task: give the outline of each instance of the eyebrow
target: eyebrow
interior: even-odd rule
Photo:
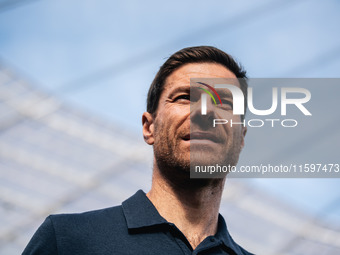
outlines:
[[[169,97],[173,97],[175,94],[183,92],[191,94],[190,93],[190,86],[181,86],[174,89],[174,90],[170,92]]]
[[[216,88],[217,93],[222,97],[226,98],[230,98],[233,99],[232,93],[227,89],[218,88],[217,90]]]
[[[230,90],[221,88],[215,88],[214,85],[208,85],[214,88],[216,90],[211,92],[215,95],[215,91],[216,91],[220,98],[224,98],[233,99],[232,92],[231,94]],[[195,84],[191,88],[196,87],[196,88],[200,86],[198,85],[197,87],[197,84]],[[211,90],[210,88],[207,90]],[[198,83],[201,84],[203,83]],[[204,84],[206,84],[205,82]]]

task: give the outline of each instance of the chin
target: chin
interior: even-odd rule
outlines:
[[[220,165],[224,165],[225,163],[225,158],[222,158],[217,155],[202,155],[194,153],[192,153],[190,160],[190,166],[210,166],[218,164]]]

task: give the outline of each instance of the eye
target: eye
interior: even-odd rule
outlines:
[[[227,109],[231,109],[232,111],[233,107],[233,102],[232,102],[228,100],[223,100],[222,98],[222,102],[223,108]]]
[[[184,95],[180,95],[175,98],[175,101],[183,100],[187,100],[190,101],[190,95],[186,94],[182,94]]]

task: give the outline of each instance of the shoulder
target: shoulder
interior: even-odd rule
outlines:
[[[57,223],[59,224],[63,224],[84,223],[92,221],[97,221],[102,222],[100,221],[106,222],[104,221],[112,220],[123,217],[122,206],[117,206],[113,207],[97,210],[90,211],[81,213],[63,214],[57,214],[51,215],[48,217],[52,222],[53,224]]]
[[[121,206],[114,207],[98,210],[75,214],[58,214],[48,216],[35,233],[24,251],[22,255],[44,254],[48,255],[61,254],[69,254],[69,251],[80,251],[72,254],[91,254],[84,251],[98,250],[102,249],[92,244],[96,243],[101,244],[111,243],[114,241],[109,238],[115,235],[127,232],[126,221]]]
[[[57,249],[57,244],[53,227],[52,223],[49,217],[47,217],[40,227],[37,230],[26,247],[22,254],[23,255],[28,255],[39,254],[44,255],[44,254],[48,255],[53,255],[58,254]]]
[[[56,236],[68,234],[69,235],[83,235],[87,233],[95,232],[99,234],[108,229],[112,231],[122,231],[126,226],[126,221],[123,213],[122,206],[117,206],[103,209],[81,213],[73,214],[62,214],[50,215],[48,218],[53,226]]]

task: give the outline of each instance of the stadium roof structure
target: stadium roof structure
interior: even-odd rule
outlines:
[[[7,68],[1,64],[0,69],[0,224],[0,255],[20,254],[37,228],[49,214],[87,211],[119,204],[139,189],[148,190],[151,182],[152,154],[151,149],[122,128],[65,105],[49,94],[40,91]],[[221,206],[221,213],[225,218],[232,236],[243,246],[257,254],[340,254],[340,237],[339,226],[328,225],[303,213],[290,205],[283,202],[276,197],[257,189],[238,179],[227,180]]]

